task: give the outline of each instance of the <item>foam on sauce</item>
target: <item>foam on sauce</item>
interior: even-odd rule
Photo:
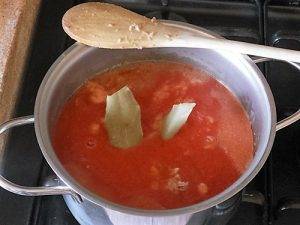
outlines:
[[[182,207],[200,202],[221,192],[233,183],[247,167],[253,157],[253,137],[250,123],[244,109],[234,96],[221,84],[203,71],[190,65],[165,61],[147,61],[122,66],[105,72],[86,82],[64,105],[53,129],[52,141],[57,154],[61,162],[69,173],[80,183],[92,191],[111,201],[129,206],[150,209],[166,209]],[[126,149],[120,149],[113,147],[110,143],[104,126],[105,106],[106,96],[112,94],[126,85],[130,88],[141,108],[142,126],[144,135],[141,143],[137,146]],[[178,104],[184,102],[195,102],[196,104],[186,123],[171,140],[162,140],[160,133],[162,119],[170,110],[174,104]]]

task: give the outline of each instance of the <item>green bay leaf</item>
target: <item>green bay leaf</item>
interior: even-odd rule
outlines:
[[[121,89],[115,93],[110,96],[107,96],[106,103],[106,111],[104,123],[105,123],[105,127],[108,133],[109,139],[112,145],[116,147],[124,149],[132,147],[138,145],[142,139],[143,133],[141,123],[141,116],[140,107],[129,88],[126,86]]]

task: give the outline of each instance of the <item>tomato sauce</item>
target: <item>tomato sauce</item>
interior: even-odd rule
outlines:
[[[200,202],[221,192],[233,183],[247,167],[253,158],[253,136],[250,122],[242,106],[229,90],[205,72],[188,64],[165,61],[146,61],[116,67],[101,74],[88,81],[74,93],[72,97],[66,102],[53,128],[52,142],[57,155],[68,172],[81,184],[95,193],[113,202],[133,207],[149,209],[166,209],[182,207]],[[104,124],[106,102],[106,96],[114,93],[126,85],[130,88],[140,106],[143,132],[143,139],[139,145],[126,149],[119,149],[111,145]],[[195,102],[196,104],[186,123],[171,140],[162,140],[160,133],[163,117],[169,112],[173,105],[185,102]]]

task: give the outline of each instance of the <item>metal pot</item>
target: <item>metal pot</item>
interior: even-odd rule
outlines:
[[[68,49],[56,60],[47,73],[39,89],[35,104],[34,115],[14,119],[2,124],[0,128],[0,134],[12,127],[33,123],[40,148],[45,158],[59,179],[50,180],[47,185],[40,187],[25,187],[17,185],[0,176],[0,186],[7,190],[18,194],[35,196],[40,195],[65,195],[65,201],[79,222],[83,224],[100,224],[104,221],[125,224],[147,224],[186,224],[188,220],[190,225],[195,221],[203,220],[204,216],[211,214],[221,207],[240,200],[240,195],[236,195],[254,178],[265,162],[270,152],[274,139],[276,131],[300,119],[299,109],[295,114],[276,124],[276,110],[272,93],[263,75],[256,65],[248,56],[222,51],[202,49],[180,48],[163,48],[136,50],[114,50],[93,48],[76,43]],[[81,84],[98,72],[124,62],[130,62],[150,59],[167,59],[190,63],[200,66],[212,74],[236,95],[246,110],[251,121],[255,140],[255,154],[252,162],[240,178],[224,191],[202,202],[187,207],[165,210],[148,210],[132,208],[112,203],[89,191],[72,178],[60,163],[51,144],[50,131],[60,109],[66,101]],[[180,22],[164,22],[171,26],[179,26],[202,35],[216,38],[220,37],[204,29]],[[300,69],[299,65],[290,63]]]

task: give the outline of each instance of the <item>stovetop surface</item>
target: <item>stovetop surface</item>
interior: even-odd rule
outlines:
[[[269,1],[257,0],[233,0],[229,1],[203,0],[117,0],[107,2],[119,4],[127,8],[150,17],[183,21],[204,27],[230,39],[270,45],[300,50],[300,1],[284,0]],[[300,124],[299,122],[277,133],[271,154],[267,162],[256,178],[247,186],[244,200],[227,225],[300,225]],[[55,60],[73,41],[66,36],[61,27],[61,17],[66,10],[82,1],[63,0],[44,0],[42,3],[31,48],[31,52],[28,58],[27,65],[24,75],[23,85],[16,109],[15,116],[33,115],[34,103],[38,88],[46,72]],[[61,196],[37,197],[29,197],[19,196],[0,189],[0,225],[61,225],[73,225],[78,224],[66,206]],[[38,146],[32,125],[12,130],[2,163],[2,171],[5,177],[19,184],[30,186],[39,186],[46,177],[53,173],[43,158]],[[259,65],[261,69],[264,72],[274,94],[279,119],[283,118],[296,111],[300,104],[300,73],[289,65],[281,62],[272,62]]]

